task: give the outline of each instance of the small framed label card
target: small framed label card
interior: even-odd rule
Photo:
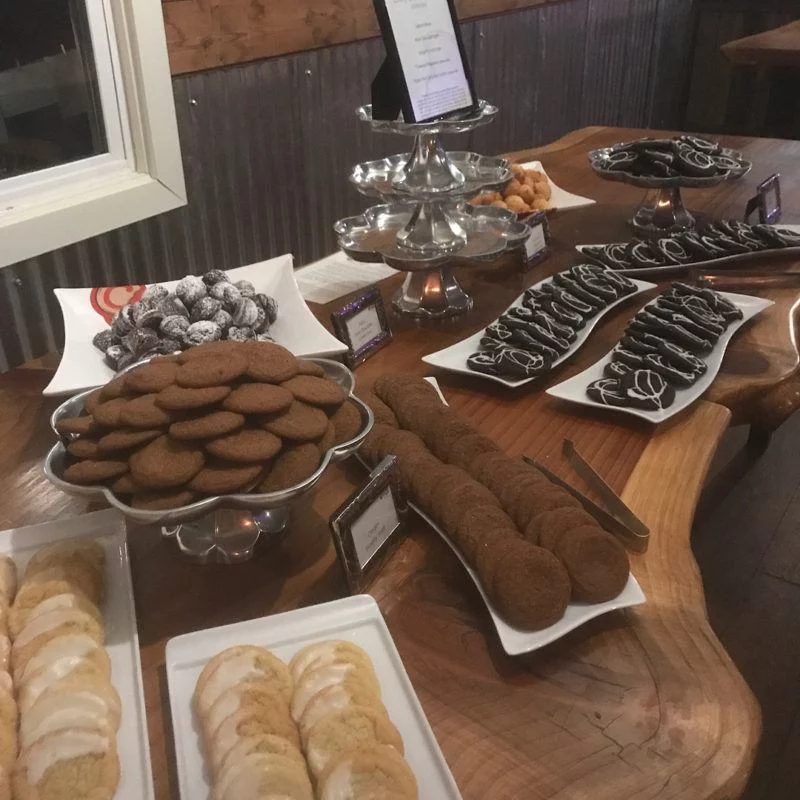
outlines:
[[[373,118],[395,119],[401,110],[406,123],[422,122],[469,113],[478,105],[453,0],[373,0],[387,54],[386,60],[373,85]]]
[[[374,353],[392,341],[392,334],[382,297],[377,287],[372,287],[362,295],[331,315],[332,323],[336,336],[350,348],[344,356],[348,366],[352,367],[362,363]]]
[[[782,213],[780,175],[776,173],[772,175],[760,184],[757,189],[757,195],[748,201],[745,213],[745,222],[749,221],[754,212],[758,211],[759,223],[764,224],[772,224],[779,221]]]
[[[400,487],[398,471],[398,459],[394,456],[387,456],[372,472],[367,483],[344,503],[333,515],[330,522],[335,546],[351,592],[359,593],[369,584],[399,542],[402,534],[406,510],[405,500]]]
[[[540,211],[531,214],[524,220],[530,231],[524,245],[523,262],[523,269],[527,271],[548,257],[551,252],[549,225],[546,212]]]

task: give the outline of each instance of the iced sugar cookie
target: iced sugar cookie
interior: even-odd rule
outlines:
[[[306,770],[306,761],[301,751],[285,738],[269,734],[260,734],[239,739],[237,743],[233,746],[221,761],[218,772],[220,776],[233,764],[254,753],[280,755],[295,760]]]
[[[22,608],[12,607],[9,612],[8,623],[9,631],[12,638],[16,638],[26,623],[36,617],[58,609],[75,609],[83,611],[96,619],[98,623],[103,624],[102,615],[98,608],[83,595],[72,592],[55,595],[44,600],[33,608]]]
[[[314,644],[306,647],[299,651],[292,659],[289,665],[290,672],[295,683],[299,681],[306,669],[325,666],[341,662],[360,663],[367,667],[372,667],[371,659],[363,649],[350,642],[338,640],[332,640]]]
[[[318,781],[318,800],[373,800],[390,797],[394,800],[417,800],[418,794],[416,780],[409,766],[394,748],[386,745],[375,745],[352,751],[345,751],[331,760]]]
[[[346,680],[342,683],[330,686],[315,694],[307,704],[305,710],[298,723],[301,735],[323,717],[351,706],[366,706],[386,714],[384,706],[376,697],[373,690],[360,683]]]
[[[49,734],[36,741],[33,745],[22,752],[13,773],[12,784],[16,800],[62,800],[66,798],[90,798],[94,800],[111,800],[116,792],[120,777],[119,759],[112,738],[90,730],[73,729]]]
[[[202,720],[203,729],[207,739],[211,739],[214,733],[226,718],[241,708],[255,706],[263,708],[268,711],[288,716],[289,710],[288,702],[273,682],[267,679],[251,678],[238,683],[223,692],[210,708],[208,713]]]
[[[261,798],[278,797],[290,800],[314,800],[313,790],[304,765],[292,759],[280,755],[253,753],[231,765],[215,784],[213,794],[214,800],[260,800]]]
[[[78,728],[96,731],[110,738],[117,731],[113,716],[113,711],[102,698],[89,692],[63,692],[50,695],[34,703],[29,712],[22,716],[19,729],[19,745],[21,749],[27,748],[47,734],[68,729]]]
[[[260,676],[273,681],[288,701],[292,693],[292,680],[287,666],[275,656],[264,648],[246,645],[230,648],[220,653],[210,660],[199,676],[195,690],[194,699],[196,711],[202,716],[206,715],[213,704],[221,694],[235,684],[246,679]]]
[[[291,703],[292,718],[296,721],[301,719],[306,708],[313,696],[327,687],[342,683],[346,680],[363,685],[366,689],[371,690],[378,700],[381,696],[380,687],[376,676],[371,666],[367,667],[350,663],[338,663],[315,669],[306,669],[300,681],[296,684]]]

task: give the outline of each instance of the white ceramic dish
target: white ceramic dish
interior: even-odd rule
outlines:
[[[687,264],[642,268],[636,268],[622,269],[617,271],[628,276],[651,277],[662,280],[672,275],[684,274],[690,269],[716,268],[722,266],[731,266],[756,260],[765,256],[774,257],[784,256],[789,257],[800,255],[800,247],[787,248],[768,250],[731,255],[723,258],[713,259]],[[575,246],[578,252],[591,262],[606,266],[599,260],[585,252],[586,248],[597,247],[604,245],[579,244]],[[776,226],[800,233],[800,225],[781,224]]]
[[[735,321],[729,325],[710,354],[702,359],[707,363],[708,370],[693,386],[683,389],[676,389],[676,398],[672,405],[665,409],[651,411],[633,408],[607,406],[591,400],[586,393],[587,386],[603,377],[603,369],[612,359],[612,351],[600,360],[582,372],[548,389],[546,394],[581,405],[608,410],[637,417],[653,423],[660,423],[681,412],[701,397],[709,387],[717,375],[728,345],[735,333],[747,322],[765,309],[774,304],[773,301],[747,295],[724,292],[718,293],[735,303],[743,311],[743,319]]]
[[[512,388],[523,386],[542,377],[542,375],[514,380],[475,371],[467,367],[467,358],[480,349],[480,340],[484,336],[485,326],[476,333],[446,348],[422,357],[422,361],[445,370],[491,381]],[[625,296],[604,308],[599,314],[587,321],[583,329],[577,331],[577,336],[567,352],[562,355],[553,362],[552,368],[557,367],[577,352],[603,317],[612,309],[646,291],[655,288],[657,284],[634,280],[637,287],[636,293]],[[522,294],[509,307],[522,306]],[[547,278],[532,286],[535,289],[552,280]]]
[[[245,279],[253,283],[258,291],[276,299],[278,306],[278,318],[270,330],[276,341],[298,356],[325,356],[346,352],[347,347],[326,330],[309,309],[301,295],[293,274],[293,256],[285,255],[274,259],[226,271],[232,281]],[[65,344],[61,361],[54,377],[43,393],[47,396],[72,394],[104,384],[114,376],[114,371],[103,361],[103,355],[91,342],[95,334],[109,326],[106,320],[92,305],[92,288],[54,290],[62,310],[65,329]],[[135,287],[120,287],[120,293],[126,298]],[[172,290],[178,281],[169,281],[162,284]]]
[[[297,651],[309,644],[329,639],[346,639],[363,648],[371,658],[380,681],[383,701],[391,718],[403,737],[406,758],[417,779],[420,797],[441,800],[460,800],[461,796],[407,674],[377,603],[369,595],[359,595],[323,604],[218,628],[203,630],[173,638],[166,646],[166,663],[176,754],[180,797],[184,800],[205,800],[209,795],[209,786],[191,702],[197,678],[209,659],[228,647],[245,644],[265,646],[287,663]]]
[[[434,520],[425,513],[415,503],[409,503],[410,507],[450,546],[475,584],[489,612],[503,648],[508,655],[514,656],[535,651],[561,638],[571,631],[593,619],[611,611],[636,606],[646,602],[646,598],[632,572],[622,592],[614,599],[605,603],[591,604],[580,602],[571,602],[561,620],[549,627],[538,631],[529,631],[517,628],[509,624],[494,607],[482,586],[477,574],[463,557],[455,544],[438,526]],[[436,390],[443,403],[447,406],[447,402],[436,379],[430,377],[426,379]]]
[[[596,203],[595,200],[570,193],[556,185],[549,176],[540,161],[523,162],[520,166],[526,169],[541,171],[546,176],[551,189],[550,206],[547,210],[552,211],[564,210],[587,207]]]
[[[78,537],[94,538],[103,545],[106,553],[106,599],[103,611],[106,633],[106,648],[112,663],[112,681],[122,701],[122,715],[117,740],[121,769],[121,779],[114,800],[150,800],[154,795],[135,610],[124,518],[114,510],[105,510],[49,523],[4,531],[0,536],[0,553],[11,556],[21,573],[31,556],[42,547],[65,538]]]

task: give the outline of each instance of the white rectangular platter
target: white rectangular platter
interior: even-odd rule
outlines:
[[[494,607],[483,588],[476,572],[463,557],[456,545],[438,526],[435,521],[411,501],[408,505],[450,546],[475,584],[487,608],[503,648],[508,655],[514,656],[535,651],[559,639],[592,619],[614,610],[636,606],[646,602],[646,597],[632,573],[622,592],[615,598],[604,603],[592,604],[574,601],[569,603],[564,615],[557,623],[538,631],[530,631],[514,627],[507,622]],[[435,388],[443,403],[448,405],[435,378],[425,378]]]
[[[480,340],[484,336],[485,326],[476,333],[446,348],[422,357],[422,361],[445,370],[491,381],[512,388],[523,386],[548,374],[514,380],[471,370],[467,365],[467,358],[480,349]],[[635,293],[624,296],[602,309],[599,314],[586,321],[584,328],[578,330],[576,338],[567,351],[553,362],[553,369],[574,355],[583,345],[597,325],[609,311],[642,293],[651,289],[656,288],[656,284],[634,279],[637,289]],[[529,288],[536,289],[552,280],[548,277]],[[522,306],[522,294],[509,307],[509,308]]]
[[[274,297],[278,306],[278,318],[269,331],[276,341],[298,356],[325,356],[346,352],[347,347],[326,330],[309,309],[298,288],[293,272],[293,255],[285,255],[271,260],[227,270],[230,281],[247,280],[254,284],[256,291]],[[93,335],[109,327],[104,318],[91,305],[91,288],[54,289],[63,314],[65,331],[65,341],[62,359],[52,380],[42,393],[47,396],[75,394],[86,389],[105,384],[114,376],[114,372],[105,362],[102,354],[92,343]],[[172,290],[179,281],[168,281],[161,284]]]
[[[549,211],[565,210],[586,207],[595,204],[595,200],[570,193],[556,185],[549,176],[540,161],[525,162],[521,164],[522,168],[541,171],[546,177],[551,189],[550,206]]]
[[[371,658],[380,681],[383,701],[391,718],[403,737],[406,758],[417,779],[420,799],[459,800],[461,796],[413,688],[377,603],[368,595],[360,595],[254,620],[188,634],[169,640],[166,650],[166,663],[176,754],[180,796],[183,800],[206,800],[209,796],[209,786],[191,701],[197,679],[205,664],[217,653],[232,646],[248,644],[266,647],[287,663],[301,648],[312,643],[329,639],[343,639],[353,642],[365,650]]]
[[[611,407],[591,400],[585,392],[588,385],[604,376],[603,372],[605,365],[611,361],[613,351],[582,372],[548,389],[546,394],[584,406],[603,409],[633,416],[655,423],[660,423],[681,412],[701,397],[713,382],[719,370],[729,342],[738,330],[751,319],[775,303],[770,300],[743,294],[720,292],[721,295],[736,304],[743,311],[743,318],[732,322],[720,338],[711,353],[703,358],[707,365],[707,372],[689,388],[677,388],[675,401],[668,408],[652,411],[626,407]]]
[[[150,800],[154,795],[134,600],[126,538],[125,519],[115,510],[104,510],[80,516],[38,525],[4,531],[0,536],[0,553],[11,556],[21,573],[34,552],[46,545],[66,538],[79,537],[93,538],[103,545],[106,555],[106,599],[103,611],[106,634],[106,648],[112,663],[112,682],[119,694],[122,704],[121,724],[116,736],[121,768],[121,780],[113,800]]]

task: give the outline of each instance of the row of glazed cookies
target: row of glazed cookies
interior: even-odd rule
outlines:
[[[403,757],[403,741],[382,705],[378,680],[367,653],[348,642],[322,642],[301,650],[288,666],[267,649],[249,645],[231,647],[210,660],[199,676],[194,695],[194,705],[201,729],[205,759],[211,783],[213,800],[279,797],[283,800],[334,800],[385,797],[416,799],[416,781]]]
[[[481,584],[502,615],[514,626],[528,630],[540,630],[560,620],[570,600],[597,603],[617,597],[626,584],[629,572],[628,556],[619,541],[604,531],[570,494],[547,479],[541,472],[503,453],[495,443],[449,409],[425,380],[411,376],[392,376],[376,380],[375,393],[359,392],[360,397],[373,408],[377,422],[361,451],[373,463],[388,454],[398,455],[401,481],[415,502],[452,538],[469,564],[477,571]]]
[[[121,719],[121,701],[111,682],[111,662],[104,645],[105,635],[102,608],[105,592],[105,553],[101,544],[91,539],[65,540],[38,550],[29,560],[7,617],[12,644],[10,661],[19,714],[12,785],[14,800],[57,800],[64,797],[109,800],[115,795],[121,775],[115,736]]]

